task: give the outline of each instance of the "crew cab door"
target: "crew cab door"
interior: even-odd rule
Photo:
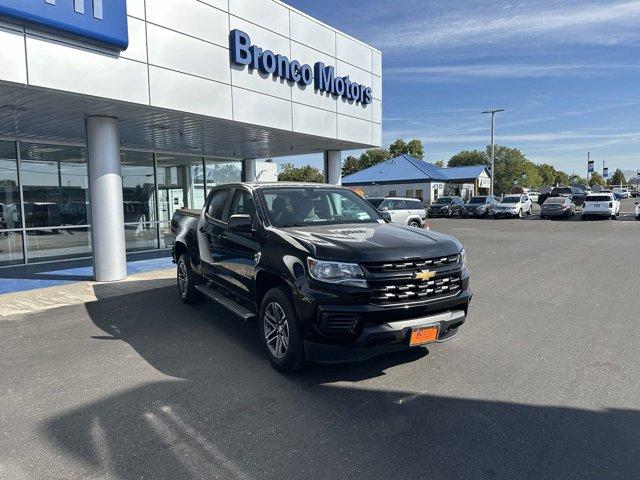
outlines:
[[[221,237],[224,233],[226,225],[223,220],[227,206],[231,199],[231,188],[219,188],[213,190],[210,194],[205,205],[198,227],[197,235],[199,252],[200,254],[202,275],[215,281],[218,274],[218,270],[219,264],[222,254],[220,242]]]
[[[250,191],[243,188],[236,188],[233,194],[229,208],[225,215],[225,228],[223,233],[218,239],[220,254],[218,265],[218,277],[231,291],[240,296],[248,299],[252,298],[255,275],[255,264],[256,256],[260,249],[260,245],[257,240],[257,227],[259,223],[259,219],[257,215],[255,199]],[[229,228],[229,219],[235,215],[248,215],[251,219],[251,228],[247,231],[235,231]]]

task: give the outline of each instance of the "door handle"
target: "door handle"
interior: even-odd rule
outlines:
[[[221,241],[225,241],[229,238],[225,235],[223,234],[219,234],[221,235],[218,235],[218,239]]]
[[[199,231],[202,233],[206,233],[206,227],[202,226],[200,228],[199,226]]]

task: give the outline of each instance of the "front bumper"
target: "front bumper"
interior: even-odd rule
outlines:
[[[309,361],[327,363],[358,361],[389,352],[411,349],[408,339],[412,328],[434,325],[439,325],[438,342],[446,341],[455,334],[459,326],[464,323],[472,294],[467,288],[455,295],[429,302],[406,305],[383,306],[368,304],[325,304],[318,308],[318,319],[358,318],[361,323],[353,337],[333,338],[327,335],[305,335],[304,343],[306,356]]]
[[[445,312],[418,318],[403,320],[365,327],[355,343],[351,344],[328,344],[304,341],[305,354],[308,361],[326,363],[334,363],[360,361],[382,354],[414,348],[409,345],[409,337],[413,328],[432,326],[439,326],[439,335],[436,344],[449,340],[456,334],[459,327],[465,322],[467,310],[451,310]]]
[[[494,210],[493,215],[496,217],[504,217],[502,216],[508,217],[515,217],[518,215],[518,211],[508,210]]]

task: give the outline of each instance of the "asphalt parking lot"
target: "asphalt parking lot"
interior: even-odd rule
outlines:
[[[260,351],[253,324],[242,323],[208,302],[189,307],[180,303],[174,288],[159,288],[126,296],[102,298],[97,286],[95,302],[0,320],[0,479],[392,479],[640,479],[640,334],[638,330],[640,271],[640,221],[540,221],[535,215],[525,220],[431,219],[431,228],[458,236],[468,250],[474,296],[468,322],[453,341],[352,365],[318,366],[291,377],[274,372]]]

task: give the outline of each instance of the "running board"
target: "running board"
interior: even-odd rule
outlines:
[[[251,320],[257,317],[256,313],[246,308],[224,295],[219,291],[214,288],[204,285],[197,285],[196,289],[206,297],[216,302],[241,318],[246,321]]]

